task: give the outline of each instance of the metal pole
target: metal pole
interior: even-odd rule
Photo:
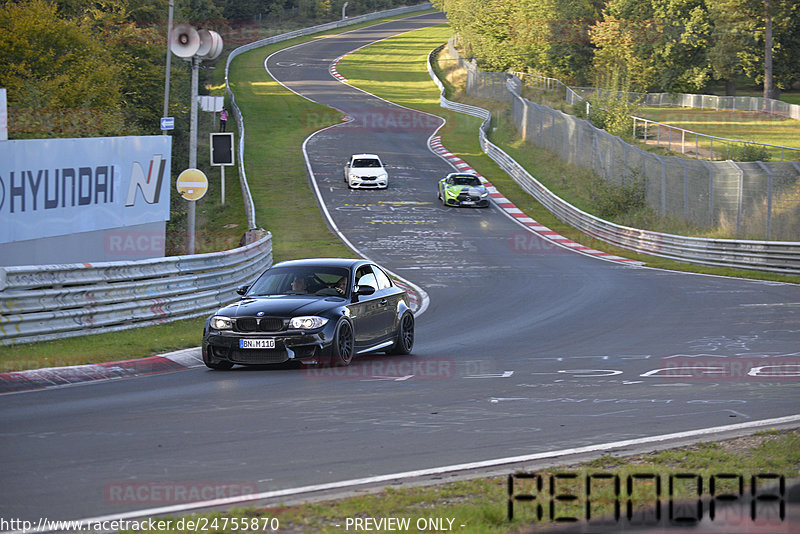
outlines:
[[[191,59],[191,82],[190,97],[191,101],[190,110],[189,168],[193,169],[196,168],[197,154],[197,119],[198,105],[197,100],[199,69],[199,60],[194,55]],[[195,201],[188,201],[187,218],[187,254],[195,254]]]
[[[165,87],[164,94],[163,117],[167,117],[169,113],[170,78],[171,72],[171,58],[172,54],[170,48],[172,37],[173,16],[174,8],[173,0],[170,0],[169,4],[168,17],[167,47],[166,58]],[[162,134],[166,135],[167,130],[162,130]]]
[[[658,156],[656,156],[660,163],[662,168],[661,177],[661,215],[664,216],[666,215],[666,165],[665,160]]]
[[[222,205],[225,205],[225,165],[223,165],[219,168],[221,168],[221,201]]]
[[[738,238],[741,234],[742,213],[743,205],[743,188],[744,174],[743,169],[733,162],[730,163],[736,171],[738,176],[737,185],[737,211],[736,234]]]
[[[771,239],[771,221],[772,211],[773,189],[773,172],[762,160],[757,163],[768,177],[767,197],[766,220],[766,226],[765,231],[767,240]]]
[[[688,165],[683,159],[678,159],[684,169],[684,220],[689,221],[689,172]]]
[[[714,181],[715,175],[710,163],[704,162],[709,174],[709,199],[708,222],[708,226],[709,228],[713,227],[714,221]]]

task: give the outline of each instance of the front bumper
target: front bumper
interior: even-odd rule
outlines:
[[[329,356],[333,337],[333,332],[328,333],[324,328],[317,331],[308,332],[302,331],[288,331],[273,335],[267,334],[259,334],[245,335],[239,332],[227,331],[208,331],[204,336],[202,347],[204,360],[208,362],[214,362],[225,361],[242,365],[256,365],[277,364],[293,361],[303,361],[307,363],[317,361],[321,358]],[[274,339],[275,349],[244,349],[239,347],[241,339]]]
[[[488,207],[490,203],[488,197],[482,198],[478,198],[472,197],[466,198],[461,195],[457,197],[449,196],[445,196],[445,204],[449,206],[464,207]]]
[[[351,188],[369,188],[371,189],[384,188],[388,187],[388,177],[384,176],[378,177],[358,177],[350,176],[348,179],[348,183]]]

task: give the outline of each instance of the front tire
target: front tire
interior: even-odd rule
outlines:
[[[351,363],[354,353],[354,338],[352,325],[346,320],[341,320],[337,326],[335,331],[331,356],[330,361],[331,366],[347,366]]]
[[[396,355],[409,355],[413,349],[414,339],[414,318],[411,313],[407,313],[402,316],[396,334],[395,343],[388,352],[389,354]]]

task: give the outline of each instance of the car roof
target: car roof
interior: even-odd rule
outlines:
[[[272,267],[336,267],[352,269],[363,264],[372,263],[364,259],[340,258],[309,258],[307,259],[288,260],[273,265]]]
[[[380,159],[378,155],[374,154],[371,154],[364,153],[360,154],[353,154],[350,159],[355,158],[365,158],[365,159],[369,158],[376,159]]]
[[[455,172],[447,175],[446,178],[455,177],[465,177],[478,178],[477,174],[462,172]]]

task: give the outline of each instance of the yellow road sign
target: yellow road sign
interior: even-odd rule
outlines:
[[[184,199],[192,201],[198,200],[204,196],[208,189],[208,180],[205,174],[198,169],[186,169],[178,177],[176,185],[177,190]]]

